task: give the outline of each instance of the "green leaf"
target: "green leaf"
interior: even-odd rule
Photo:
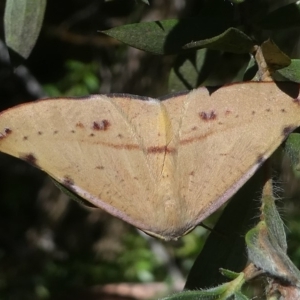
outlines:
[[[216,287],[204,290],[190,291],[184,291],[162,299],[163,300],[198,300],[202,299],[209,300],[228,300],[232,298],[236,293],[241,294],[240,290],[245,282],[244,273],[239,273],[237,277],[233,280],[229,282],[220,285]]]
[[[263,29],[273,30],[284,29],[294,27],[299,27],[300,25],[300,5],[299,1],[287,5],[279,8],[275,10],[268,15],[260,22],[257,25]]]
[[[249,231],[246,235],[246,240],[249,260],[257,267],[269,274],[273,277],[280,278],[284,281],[296,285],[294,284],[300,285],[300,273],[293,263],[287,255],[285,251],[281,248],[276,239],[269,230],[267,226],[265,221],[260,221],[256,227]]]
[[[289,159],[290,163],[291,163],[294,175],[298,178],[300,178],[300,134],[298,133],[291,133],[287,139],[285,143],[285,145],[284,149],[286,154]]]
[[[262,204],[263,204],[261,209],[262,213],[262,218],[263,218],[265,222],[269,232],[269,236],[273,237],[284,252],[288,251],[287,250],[287,247],[286,236],[284,228],[284,224],[280,217],[279,213],[276,207],[275,200],[273,195],[263,195],[262,198]]]
[[[227,21],[216,18],[211,18],[200,17],[196,18],[182,19],[183,20],[173,19],[160,21],[139,23],[116,27],[102,32],[124,43],[136,48],[155,54],[176,54],[184,51],[183,46],[195,40],[205,40],[219,35],[225,31],[229,26]]]
[[[233,27],[226,30],[226,31],[219,35],[211,38],[193,41],[194,42],[189,43],[182,48],[187,49],[197,49],[206,48],[214,50],[219,50],[238,54],[249,53],[253,52],[254,43],[252,39],[241,31]]]
[[[276,71],[277,74],[279,74],[284,77],[284,78],[297,83],[300,83],[300,59],[292,59],[290,65],[282,69]]]
[[[217,287],[206,290],[190,291],[185,291],[166,297],[160,300],[208,300],[212,300],[221,299],[220,296],[225,293],[227,289],[227,285],[225,284]]]
[[[7,0],[6,3],[4,17],[4,24],[5,40],[8,47],[21,56],[26,59],[31,52],[35,44],[40,32],[44,16],[46,5],[46,0]]]
[[[230,270],[221,268],[219,269],[221,274],[226,277],[230,279],[234,279],[237,278],[240,274],[241,273],[234,272]]]
[[[206,49],[202,49],[195,52],[179,55],[174,62],[174,66],[170,72],[169,81],[169,92],[172,93],[181,91],[187,89],[192,89],[197,87],[203,83],[207,78],[212,71],[216,64],[220,60],[221,52]]]
[[[250,300],[248,297],[240,292],[236,292],[235,294],[234,292],[234,300]]]
[[[258,206],[256,202],[257,192],[262,189],[262,172],[260,169],[237,193],[226,207],[218,222],[209,236],[202,251],[196,260],[188,276],[185,288],[190,290],[209,287],[224,283],[227,279],[218,271],[222,267],[237,272],[243,270],[247,262],[246,250],[244,236],[245,232],[255,224],[258,220],[253,216],[258,216]]]
[[[219,60],[216,60],[214,65],[211,70],[211,73],[205,81],[200,84],[206,86],[218,86],[235,82],[239,82],[243,81],[249,62],[251,58],[249,54],[241,54],[239,55],[231,53],[225,52],[220,55]]]
[[[245,69],[243,77],[243,81],[250,81],[254,79],[257,73],[258,69],[255,59],[253,56],[251,56]]]
[[[204,49],[184,55],[180,55],[176,58],[173,69],[171,71],[169,78],[169,92],[181,91],[187,89],[191,89],[201,86],[199,85],[212,86],[216,86],[228,83],[243,81],[251,58],[248,54],[238,55],[230,53],[222,53],[219,51]],[[248,79],[252,79],[249,76],[251,75],[249,71]]]
[[[291,64],[291,60],[285,53],[281,51],[277,45],[270,39],[268,39],[268,40],[262,43],[261,48],[265,62],[267,63],[268,69],[275,71],[275,70],[283,68],[288,66]]]

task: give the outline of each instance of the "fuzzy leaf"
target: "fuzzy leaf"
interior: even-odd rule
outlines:
[[[257,267],[269,274],[273,277],[281,278],[283,280],[292,284],[299,285],[300,273],[299,271],[292,262],[289,258],[286,253],[279,245],[276,241],[276,238],[270,234],[270,233],[265,222],[261,221],[256,227],[249,231],[246,235],[246,240],[248,251],[248,256],[250,261]]]
[[[284,147],[286,155],[287,155],[291,163],[294,174],[297,178],[300,178],[300,134],[298,133],[291,133],[285,143],[285,147]]]
[[[250,300],[248,297],[240,292],[236,292],[234,295],[234,300]]]
[[[275,200],[273,195],[263,195],[262,198],[262,202],[263,204],[261,209],[263,218],[265,222],[269,232],[269,236],[274,238],[276,241],[276,246],[278,242],[278,244],[285,253],[287,250],[286,234],[285,233],[283,221],[281,219],[278,211],[275,204]]]
[[[230,279],[234,279],[238,277],[240,274],[241,273],[234,272],[230,270],[226,269],[220,268],[220,273],[224,276]]]

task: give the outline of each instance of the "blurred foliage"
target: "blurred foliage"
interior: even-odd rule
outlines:
[[[49,97],[70,96],[84,96],[89,95],[95,93],[99,90],[100,85],[99,78],[97,75],[97,71],[99,67],[95,62],[90,64],[88,64],[78,61],[69,60],[65,63],[66,69],[66,75],[61,79],[57,82],[49,84],[42,86]]]
[[[287,1],[200,1],[150,1],[150,7],[139,3],[148,1],[122,0],[117,1],[83,0],[50,0],[47,4],[42,30],[33,52],[27,61],[13,70],[9,65],[7,53],[2,43],[0,49],[0,105],[2,109],[44,96],[81,96],[93,93],[122,92],[154,96],[163,95],[167,90],[168,80],[172,90],[180,90],[210,83],[218,84],[253,78],[253,62],[249,55],[240,55],[214,50],[200,50],[190,53],[189,58],[153,56],[125,46],[111,38],[97,32],[127,24],[184,17],[193,17],[214,11],[216,17],[226,22],[240,10],[257,21],[261,14],[274,11],[267,20],[254,23],[268,28],[272,26],[273,32],[261,31],[255,36],[261,41],[271,36],[279,47],[292,58],[299,58],[299,15],[292,9],[300,6],[295,2],[286,8],[287,12],[293,11],[293,18],[283,17],[290,22],[282,23],[282,15],[276,10]],[[98,210],[84,208],[68,200],[46,179],[45,174],[21,162],[0,153],[0,299],[105,299],[103,292],[97,293],[88,288],[114,282],[139,282],[164,281],[171,286],[179,282],[179,289],[203,246],[208,233],[201,227],[172,245],[155,241],[138,233],[134,229]],[[299,218],[300,210],[299,204],[296,200],[281,204],[286,210],[284,217],[288,226],[289,254],[296,265],[300,266],[299,238],[300,234]],[[300,198],[299,182],[286,177],[289,172],[286,163],[281,180],[294,184],[294,188],[285,187],[291,197]],[[215,214],[204,223],[212,228],[219,215]],[[290,70],[284,70],[281,76],[292,76]],[[0,11],[4,17],[4,2],[1,2]],[[175,61],[175,66],[169,79],[170,69]],[[287,23],[295,27],[286,29]],[[248,38],[241,36],[248,44]]]

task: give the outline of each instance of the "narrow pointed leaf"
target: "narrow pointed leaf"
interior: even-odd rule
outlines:
[[[8,47],[18,54],[24,58],[27,58],[31,52],[35,44],[40,32],[44,16],[46,5],[46,0],[7,0],[6,3],[4,17],[4,23],[5,41]]]
[[[196,300],[194,299],[201,300],[208,300],[227,299],[222,297],[226,292],[228,288],[228,284],[224,284],[219,286],[205,290],[185,291],[166,297],[160,300]]]
[[[262,201],[263,205],[262,208],[262,212],[263,218],[265,222],[269,232],[269,235],[273,237],[284,252],[288,251],[287,250],[286,234],[285,233],[283,221],[281,219],[278,211],[275,204],[275,200],[273,196],[265,195],[263,195]]]
[[[248,298],[241,298],[242,294],[240,291],[242,286],[245,282],[244,273],[239,273],[237,277],[233,280],[229,282],[219,285],[219,286],[207,289],[192,291],[184,291],[162,299],[163,300],[213,300],[211,299],[218,300],[227,300],[232,299],[237,295],[238,299],[245,300]]]
[[[211,38],[195,41],[192,42],[184,46],[184,49],[197,49],[206,48],[214,50],[219,50],[234,53],[240,54],[245,53],[250,53],[253,51],[254,43],[251,38],[236,28],[230,28],[226,30],[226,31],[219,35]]]
[[[240,274],[241,273],[234,272],[230,270],[226,269],[220,268],[220,271],[222,275],[230,279],[234,279],[238,277]]]
[[[221,34],[229,27],[227,22],[217,19],[200,17],[202,18],[192,18],[179,20],[177,19],[173,19],[160,21],[139,23],[116,27],[102,32],[124,43],[136,48],[155,54],[176,54],[184,51],[183,46],[194,40],[201,40],[211,38]]]

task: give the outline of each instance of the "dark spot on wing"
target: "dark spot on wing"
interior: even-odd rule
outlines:
[[[38,135],[42,135],[43,133],[40,131],[38,131]]]
[[[92,132],[89,136],[93,137],[94,136],[95,136]]]
[[[31,153],[27,154],[23,156],[20,156],[20,159],[22,159],[27,162],[36,167],[38,167],[37,162],[37,160],[35,156]]]
[[[109,121],[104,119],[105,120],[103,120],[99,122],[94,121],[93,124],[92,128],[94,129],[94,130],[105,131],[109,128],[110,124],[110,122]]]
[[[79,123],[76,123],[76,127],[83,128],[84,128],[84,126],[81,122],[77,122]]]
[[[75,130],[71,130],[71,133],[75,133]]]
[[[266,112],[270,112],[271,110],[272,109],[268,108],[267,107]]]
[[[205,121],[208,121],[215,120],[217,116],[215,112],[213,110],[209,112],[204,112],[204,111],[199,113],[200,118]]]
[[[196,126],[192,127],[191,131],[192,130],[193,131],[197,130],[197,127]]]
[[[118,134],[119,139],[120,138],[123,138],[123,135],[122,134]]]
[[[63,183],[66,187],[71,188],[72,188],[73,184],[74,186],[74,182],[73,180],[70,176],[66,175],[65,177],[64,175]]]
[[[4,133],[5,131],[6,135],[13,133],[11,132],[13,131],[9,128],[5,128]]]
[[[281,112],[285,113],[287,111],[285,109],[281,109]]]
[[[252,115],[255,115],[256,112],[254,111],[252,111]]]
[[[24,140],[28,140],[28,136],[24,136],[23,139]]]
[[[232,111],[228,110],[226,110],[225,113],[226,116],[232,113]]]
[[[262,155],[261,154],[257,156],[256,163],[256,164],[259,169],[266,160],[266,158]]]
[[[256,162],[256,163],[259,167],[264,163],[265,159],[263,155],[258,155]]]
[[[4,131],[4,133],[0,133],[0,140],[5,138],[6,137],[13,132],[12,131],[12,130],[8,128],[5,128]]]
[[[285,128],[284,126],[282,133],[284,137],[284,139],[287,138],[290,133],[296,129],[296,127],[294,126],[286,126]]]
[[[57,134],[58,132],[56,129],[53,133],[53,134]]]
[[[103,170],[104,168],[104,166],[100,165],[102,166],[96,166],[96,169]]]

